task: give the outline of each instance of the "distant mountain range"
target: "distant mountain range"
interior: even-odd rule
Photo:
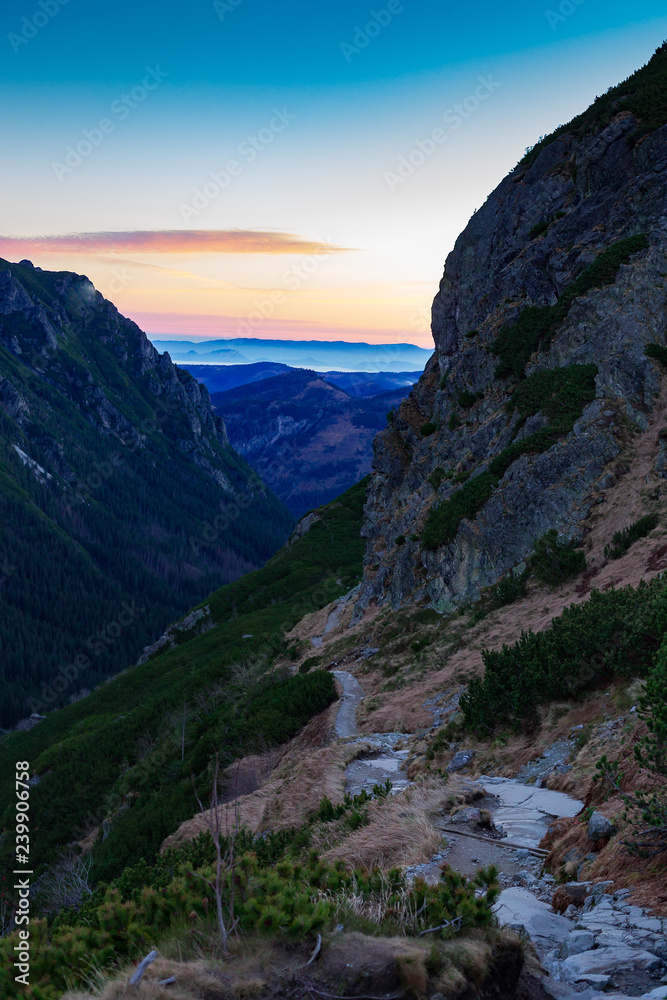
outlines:
[[[279,363],[258,362],[254,364],[242,365],[212,365],[188,364],[182,366],[212,393],[222,392],[288,372],[301,370]],[[326,381],[343,389],[351,396],[370,398],[383,393],[399,390],[409,390],[418,380],[422,372],[416,371],[378,373],[329,371],[320,374]]]
[[[233,447],[257,470],[264,481],[297,517],[335,497],[365,476],[371,470],[374,436],[386,426],[388,411],[399,405],[411,388],[411,383],[370,398],[356,398],[339,386],[332,384],[316,372],[307,370],[289,370],[279,375],[248,383],[225,392],[212,393],[212,401],[218,414],[223,418]]]
[[[212,340],[199,343],[184,341],[163,340],[154,336],[151,341],[159,352],[167,351],[176,364],[215,364],[219,365],[263,362],[280,363],[293,367],[322,371],[331,369],[346,371],[389,372],[423,370],[433,352],[408,343],[377,345],[362,343],[315,341],[267,340],[245,338]]]

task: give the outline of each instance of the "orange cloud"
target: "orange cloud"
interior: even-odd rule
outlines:
[[[166,254],[328,254],[345,252],[346,248],[310,240],[293,234],[267,231],[233,230],[165,230],[156,231],[102,232],[33,237],[0,237],[0,254],[6,258],[34,254],[58,254],[69,253],[99,254],[103,253]]]

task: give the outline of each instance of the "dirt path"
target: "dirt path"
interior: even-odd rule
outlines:
[[[556,880],[543,873],[543,853],[538,846],[551,823],[557,818],[577,816],[584,804],[570,795],[541,787],[544,773],[568,755],[570,748],[560,741],[518,772],[522,780],[483,775],[474,782],[482,796],[474,804],[451,817],[433,820],[443,837],[441,849],[428,862],[407,868],[406,875],[437,883],[443,861],[470,878],[481,868],[496,865],[503,890],[494,909],[499,922],[526,933],[534,943],[547,974],[541,982],[546,992],[556,1000],[667,1000],[663,977],[667,967],[667,922],[654,918],[640,908],[627,905],[624,893],[609,893],[610,882],[587,886],[583,912],[571,906],[564,917],[550,908]],[[344,671],[333,671],[343,691],[335,725],[336,735],[361,750],[346,768],[346,790],[353,795],[390,779],[395,794],[411,784],[405,772],[409,736],[397,733],[358,735],[356,710],[366,693],[353,675]],[[492,815],[488,834],[480,824],[480,808]]]

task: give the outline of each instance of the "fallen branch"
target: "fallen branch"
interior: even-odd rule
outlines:
[[[307,966],[311,965],[315,961],[319,954],[321,950],[322,942],[322,937],[318,932],[317,937],[317,942],[314,950],[306,965]]]
[[[459,916],[451,921],[447,921],[439,926],[425,930],[419,933],[419,938],[435,932],[451,927],[457,932],[461,931],[463,918]]]
[[[177,980],[176,976],[172,976],[158,982],[157,986],[166,986],[174,984]]]
[[[154,962],[158,955],[157,951],[154,950],[149,953],[139,964],[129,981],[129,985],[139,985],[148,966]]]

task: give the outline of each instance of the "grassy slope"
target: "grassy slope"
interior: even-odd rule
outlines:
[[[240,746],[261,738],[285,735],[274,719],[263,716],[261,675],[286,648],[284,635],[304,614],[325,605],[354,585],[360,576],[363,547],[360,530],[366,485],[365,480],[319,512],[320,520],[289,548],[282,549],[265,567],[216,592],[209,601],[217,627],[111,680],[85,699],[49,716],[32,731],[8,736],[0,749],[0,794],[6,827],[11,823],[14,761],[27,759],[42,781],[32,789],[33,851],[39,862],[47,862],[58,848],[133,802],[132,808],[122,811],[100,848],[100,871],[111,875],[138,856],[154,853],[163,838],[197,809],[189,775],[201,776],[204,787],[210,758],[215,749],[231,760]],[[238,677],[231,668],[239,664],[248,664],[251,676]],[[210,691],[222,683],[225,690],[219,701]],[[186,719],[184,753],[181,745],[184,710]]]

